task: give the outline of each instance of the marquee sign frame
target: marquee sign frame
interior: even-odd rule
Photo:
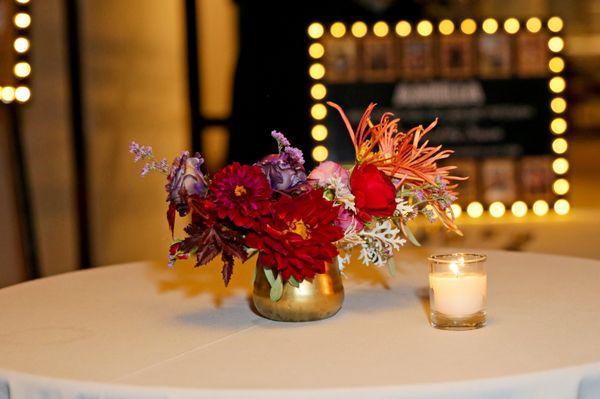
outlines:
[[[396,22],[392,31],[390,22],[382,21],[369,24],[362,21],[344,22],[339,21],[328,24],[313,22],[306,28],[309,39],[308,55],[311,62],[308,71],[311,81],[309,93],[311,99],[310,114],[312,121],[311,135],[313,140],[312,157],[317,162],[325,161],[330,156],[326,141],[329,133],[324,121],[328,112],[326,105],[328,90],[327,72],[323,60],[326,56],[326,41],[347,38],[366,41],[370,38],[382,38],[395,35],[398,39],[410,37],[422,38],[438,34],[438,40],[448,39],[456,35],[493,35],[500,32],[506,35],[515,35],[521,30],[532,34],[541,33],[547,35],[547,45],[550,54],[547,65],[547,83],[550,96],[549,108],[551,115],[548,131],[551,136],[552,170],[554,177],[552,184],[553,200],[541,199],[527,201],[518,200],[507,203],[500,201],[495,201],[485,206],[483,200],[473,200],[465,206],[468,217],[478,218],[487,211],[493,217],[499,218],[510,213],[516,217],[523,217],[530,211],[539,216],[547,215],[551,208],[557,215],[567,215],[571,209],[567,197],[570,187],[568,178],[569,162],[566,156],[568,149],[567,131],[568,124],[564,114],[568,105],[565,98],[566,82],[564,77],[565,63],[562,54],[564,47],[564,40],[561,34],[564,24],[560,17],[554,16],[549,18],[532,17],[524,20],[509,18],[503,20],[488,18],[478,21],[472,18],[467,18],[460,21],[453,21],[446,19],[439,21],[422,20],[415,24],[402,20]],[[458,204],[453,204],[453,211],[458,218],[464,211]]]

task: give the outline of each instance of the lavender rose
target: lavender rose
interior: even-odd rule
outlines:
[[[282,191],[289,191],[294,190],[300,187],[306,182],[307,176],[304,167],[304,161],[302,153],[299,149],[290,146],[289,142],[281,132],[272,131],[272,135],[278,143],[279,153],[268,155],[254,165],[261,167],[273,190]]]
[[[205,162],[200,154],[196,153],[194,157],[189,157],[189,153],[186,151],[179,157],[174,160],[168,178],[168,182],[165,187],[168,194],[167,201],[171,203],[177,210],[180,216],[186,215],[188,211],[187,198],[191,195],[197,195],[204,196],[207,191],[207,182],[201,170],[201,165]]]

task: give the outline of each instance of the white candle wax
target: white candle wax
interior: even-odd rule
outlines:
[[[486,296],[487,282],[486,274],[476,273],[456,273],[448,272],[446,273],[433,273],[429,275],[430,287],[432,291],[433,299],[432,304],[433,310],[452,317],[465,317],[476,313],[484,309]]]

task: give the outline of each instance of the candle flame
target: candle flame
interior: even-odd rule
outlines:
[[[455,262],[451,262],[449,265],[450,270],[458,277],[459,273],[459,267],[457,263]]]

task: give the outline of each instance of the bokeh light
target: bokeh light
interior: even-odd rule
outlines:
[[[462,21],[460,27],[462,32],[469,35],[474,33],[475,32],[477,28],[477,24],[474,20],[469,18]]]
[[[496,20],[492,18],[488,18],[483,21],[482,25],[482,29],[485,33],[489,34],[493,34],[494,33],[498,30],[498,25],[499,27],[497,20]]]
[[[476,202],[471,202],[467,207],[467,213],[470,217],[475,218],[481,217],[484,211],[483,205],[481,203],[474,201]]]
[[[328,157],[328,151],[326,147],[322,145],[315,146],[312,152],[313,159],[318,162],[322,162],[326,160]]]
[[[538,216],[543,216],[547,214],[549,210],[549,206],[547,202],[543,200],[538,200],[536,201],[535,201],[532,207],[533,213]]]
[[[489,211],[491,216],[497,218],[502,217],[505,213],[506,209],[504,204],[501,202],[497,201],[492,203],[491,203],[489,207]]]
[[[411,32],[412,28],[410,23],[406,21],[401,21],[396,24],[395,30],[398,36],[404,37],[408,36]]]
[[[362,38],[363,37],[367,34],[368,30],[367,24],[361,21],[357,21],[359,22],[356,22],[352,25],[351,30],[352,35],[358,38]]]
[[[326,139],[328,135],[328,130],[325,125],[319,124],[317,125],[316,125],[312,128],[311,133],[312,138],[316,141],[322,141]]]
[[[517,217],[523,217],[527,214],[528,210],[527,204],[523,201],[517,201],[512,204],[511,209],[512,214]]]
[[[314,39],[317,39],[323,36],[324,32],[324,28],[323,25],[317,22],[315,22],[310,24],[307,30],[308,36]]]

